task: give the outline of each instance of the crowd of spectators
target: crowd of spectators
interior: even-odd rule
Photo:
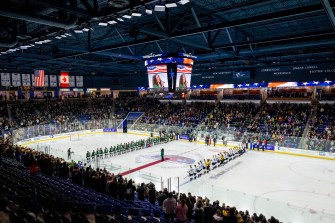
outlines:
[[[334,101],[335,99],[335,93],[321,93],[319,97],[319,100],[324,101]]]
[[[131,179],[127,179],[120,175],[111,173],[105,169],[94,169],[84,164],[72,161],[68,163],[63,159],[32,150],[27,148],[11,145],[10,141],[1,141],[1,155],[18,161],[22,163],[27,167],[32,175],[36,176],[38,168],[44,174],[51,176],[57,176],[61,178],[70,180],[75,184],[85,187],[88,187],[96,191],[120,200],[125,200],[132,202],[136,199],[143,201],[147,200],[153,205],[159,205],[164,212],[164,219],[179,222],[214,223],[218,222],[223,223],[279,223],[279,221],[273,217],[268,219],[262,214],[256,214],[250,215],[248,211],[237,211],[235,207],[231,207],[217,201],[212,202],[207,198],[192,196],[191,193],[185,194],[174,192],[176,191],[169,192],[166,188],[160,191],[156,190],[155,185],[151,183],[147,184],[143,183],[137,184]],[[130,215],[127,219],[131,219]]]
[[[269,99],[270,98],[297,98],[301,99],[302,98],[306,98],[306,99],[311,97],[312,93],[313,92],[305,92],[287,91],[270,91],[267,94]]]
[[[104,119],[111,118],[112,107],[113,101],[111,100],[106,100],[96,99],[94,100],[68,100],[58,101],[36,102],[21,102],[8,104],[9,110],[11,114],[11,127],[23,127],[41,124],[56,123],[66,123],[78,121],[83,117],[87,117],[87,119]],[[8,114],[8,110],[4,111]],[[9,120],[8,115],[7,116],[7,120]]]
[[[259,112],[258,116],[253,117],[253,122],[248,128],[249,131],[259,133],[259,132],[266,133],[273,139],[283,139],[287,136],[297,137],[301,137],[303,133],[305,126],[311,111],[311,106],[307,104],[283,103],[276,103],[272,104],[264,104]]]
[[[215,103],[200,103],[200,102],[188,104],[176,104],[168,103],[164,104],[159,102],[153,104],[146,110],[145,114],[140,121],[140,122],[148,124],[171,125],[180,126],[193,127],[199,124],[203,120],[204,120],[209,113],[212,112],[215,107]]]
[[[101,98],[97,99],[68,100],[47,102],[23,102],[9,103],[1,102],[0,107],[1,118],[0,121],[0,127],[4,130],[8,130],[11,128],[24,127],[33,125],[53,123],[58,124],[71,123],[78,126],[76,123],[83,123],[87,120],[97,120],[104,119],[117,120],[124,119],[129,112],[143,112],[143,114],[137,123],[148,124],[153,124],[165,126],[175,126],[189,128],[193,131],[197,128],[197,130],[206,131],[210,131],[218,129],[234,129],[236,136],[242,136],[246,131],[257,134],[265,135],[267,139],[279,142],[282,145],[293,145],[298,146],[300,138],[303,134],[306,123],[311,111],[312,106],[307,104],[287,103],[266,103],[262,106],[252,103],[217,103],[203,102],[181,103],[160,103],[157,99],[139,98],[133,98],[113,100]],[[331,110],[329,105],[321,106],[316,117],[314,117],[309,134],[310,139],[307,144],[307,148],[322,147],[322,144],[328,144],[327,149],[332,143],[315,139],[334,140],[334,123],[333,110]]]
[[[326,104],[318,106],[314,113],[310,104],[280,103],[266,103],[261,106],[253,103],[195,103],[187,104],[161,103],[157,100],[152,100],[136,98],[115,101],[109,100],[99,100],[81,101],[67,100],[54,103],[20,103],[0,104],[1,126],[3,130],[12,127],[26,126],[53,122],[59,123],[79,121],[80,117],[87,116],[91,119],[98,119],[111,118],[111,113],[116,112],[112,118],[123,118],[130,112],[145,112],[138,122],[148,124],[171,125],[191,127],[202,125],[210,129],[235,127],[237,131],[243,132],[247,130],[254,133],[259,137],[283,143],[289,139],[297,145],[302,134],[310,114],[315,114],[311,119],[309,137],[306,143],[306,148],[329,152],[334,152],[335,128],[335,106]],[[153,205],[157,202],[166,211],[167,218],[171,217],[171,212],[164,206],[165,200],[175,199],[173,211],[175,217],[182,222],[186,215],[186,219],[200,219],[195,222],[211,222],[204,219],[211,219],[215,222],[264,222],[268,223],[279,222],[273,218],[268,220],[262,215],[251,215],[247,212],[238,212],[235,208],[224,205],[219,206],[219,202],[209,203],[208,199],[197,198],[201,201],[191,201],[190,196],[165,191],[156,191],[152,184],[142,184],[138,185],[130,179],[126,179],[119,175],[115,175],[104,169],[94,169],[81,163],[67,163],[61,159],[29,149],[10,145],[9,141],[1,144],[1,153],[8,157],[15,159],[30,167],[35,165],[42,173],[72,180],[76,184],[87,187],[121,200],[134,200],[136,194],[139,200],[148,199]],[[8,109],[12,117],[12,123],[9,118]],[[36,168],[29,168],[33,173]]]
[[[190,99],[197,100],[217,100],[217,96],[216,94],[214,95],[192,95],[191,93],[190,98]]]
[[[309,138],[307,142],[306,148],[316,150],[330,152],[328,151],[334,152],[335,128],[335,107],[333,103],[333,105],[327,104],[322,104],[318,106],[318,107],[313,116],[311,120],[309,133]]]
[[[232,100],[259,100],[261,99],[261,95],[259,94],[238,94],[228,95],[224,94],[223,97],[224,100],[229,100],[227,99]]]
[[[310,122],[311,128],[309,134],[310,139],[311,138],[317,138],[329,140],[335,140],[335,105],[325,104],[324,105],[320,105],[315,113],[315,114],[311,120],[311,124]]]
[[[205,118],[202,123],[210,129],[235,127],[236,131],[245,131],[245,129],[253,119],[253,118],[258,112],[259,105],[252,103],[218,103],[213,109]]]

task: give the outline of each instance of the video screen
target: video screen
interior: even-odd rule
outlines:
[[[192,67],[192,66],[181,65],[177,65],[177,72],[176,85],[176,89],[183,89],[190,88],[191,81]]]
[[[147,68],[148,74],[149,88],[154,89],[168,89],[168,85],[167,66],[165,65],[158,65],[154,66],[148,66]]]

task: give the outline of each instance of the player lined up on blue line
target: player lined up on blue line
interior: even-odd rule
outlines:
[[[151,147],[155,145],[161,144],[169,142],[173,140],[167,135],[163,135],[159,137],[150,137],[146,139],[142,139],[140,140],[117,144],[116,146],[112,146],[109,148],[105,147],[104,149],[100,148],[96,149],[91,152],[87,151],[86,155],[87,163],[94,161],[98,159],[108,158],[114,156],[146,148]]]
[[[230,161],[240,156],[244,153],[245,153],[245,148],[240,147],[236,147],[232,148],[227,151],[220,152],[219,154],[215,155],[214,154],[212,159],[204,159],[203,161],[199,161],[196,165],[190,165],[190,169],[188,171],[188,177],[192,180],[193,180],[200,177],[205,174],[210,172],[210,171],[215,169],[221,166],[223,166]]]

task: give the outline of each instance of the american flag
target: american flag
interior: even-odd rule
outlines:
[[[44,81],[45,77],[44,74],[44,70],[36,70],[34,71],[35,85],[37,87],[44,87]]]
[[[177,73],[181,73],[190,74],[192,73],[192,66],[178,65],[177,68]]]
[[[155,66],[148,66],[147,68],[149,76],[150,74],[163,73],[167,73],[167,66],[165,65],[159,65]]]

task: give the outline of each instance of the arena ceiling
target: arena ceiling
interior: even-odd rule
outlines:
[[[12,72],[30,72],[34,69],[42,68],[51,74],[57,73],[61,70],[68,70],[72,73],[84,75],[110,75],[114,76],[145,75],[146,71],[140,55],[164,52],[170,53],[184,52],[199,56],[193,70],[200,71],[227,69],[245,69],[283,65],[334,62],[335,46],[335,19],[333,10],[335,5],[334,0],[163,0],[22,0],[2,0],[0,8],[0,69]],[[165,11],[155,11],[158,5],[165,5],[178,7],[163,7]],[[125,19],[125,15],[133,15]]]

